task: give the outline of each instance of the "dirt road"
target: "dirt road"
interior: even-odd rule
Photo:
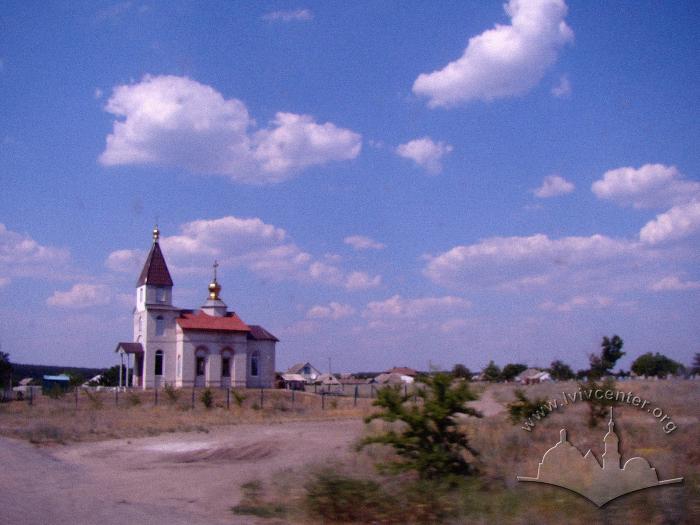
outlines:
[[[176,433],[147,438],[80,444],[43,449],[23,442],[0,437],[0,524],[38,524],[61,523],[116,525],[128,523],[182,525],[256,523],[256,518],[232,515],[230,508],[240,500],[240,484],[257,479],[267,480],[285,468],[303,469],[306,465],[332,458],[341,459],[350,452],[351,445],[361,434],[363,423],[359,420],[240,425],[219,428],[207,433]]]

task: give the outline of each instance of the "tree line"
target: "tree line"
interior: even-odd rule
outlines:
[[[688,367],[662,354],[649,352],[638,356],[633,362],[629,372],[621,369],[613,373],[616,362],[626,353],[622,349],[624,345],[623,340],[617,334],[610,337],[604,336],[600,346],[600,353],[589,354],[589,367],[585,369],[580,369],[575,372],[570,366],[561,360],[555,360],[550,363],[549,367],[540,369],[549,373],[551,378],[558,381],[590,379],[599,379],[606,376],[627,377],[633,373],[638,376],[665,378],[670,375],[691,375],[700,374],[700,353],[695,354],[692,366]],[[492,359],[480,372],[481,379],[491,382],[511,382],[529,367],[525,363],[508,363],[501,368]],[[459,378],[472,379],[476,374],[463,364],[456,364],[452,370],[452,375]]]

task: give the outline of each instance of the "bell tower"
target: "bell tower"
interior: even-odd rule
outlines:
[[[145,311],[149,305],[172,306],[172,292],[173,282],[159,244],[160,231],[156,225],[152,231],[153,238],[153,242],[149,253],[136,285],[136,309],[139,313]]]

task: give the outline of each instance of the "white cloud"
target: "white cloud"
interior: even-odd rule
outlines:
[[[378,286],[381,282],[381,276],[371,276],[364,272],[346,270],[337,265],[337,257],[315,257],[288,240],[287,232],[258,218],[238,218],[231,215],[216,219],[191,221],[182,225],[178,234],[170,236],[162,235],[160,243],[171,271],[175,274],[201,274],[210,271],[212,262],[217,259],[222,267],[243,267],[262,278],[274,281],[293,280],[301,282],[313,282],[342,287],[348,290],[359,290]],[[137,271],[146,256],[135,250],[118,250],[109,254],[106,265],[115,271]]]
[[[689,203],[673,207],[665,213],[657,215],[655,219],[648,222],[640,231],[639,236],[641,241],[648,244],[653,245],[673,240],[677,240],[688,237],[700,231],[700,201],[694,201]]]
[[[452,296],[434,297],[429,297],[413,299],[404,299],[399,295],[395,295],[385,300],[369,302],[363,312],[363,317],[374,320],[401,319],[415,319],[424,315],[433,315],[440,312],[446,312],[469,308],[470,302],[462,298]]]
[[[540,308],[547,311],[568,312],[578,309],[600,309],[608,307],[612,305],[613,301],[610,297],[597,295],[592,296],[575,296],[562,303],[558,303],[551,301],[546,301],[540,305]]]
[[[253,155],[265,175],[272,183],[288,178],[290,173],[314,165],[322,165],[330,161],[351,160],[359,154],[361,147],[361,137],[350,130],[339,128],[330,123],[318,125],[311,116],[280,112],[276,114],[272,128],[258,131],[254,136],[255,151]]]
[[[414,161],[417,165],[422,167],[431,174],[439,174],[442,170],[442,158],[453,150],[452,146],[441,141],[436,143],[428,136],[412,140],[404,144],[399,145],[396,149],[397,155]]]
[[[365,250],[380,250],[385,248],[385,244],[376,241],[369,237],[360,235],[352,235],[344,238],[344,243],[353,247],[353,249],[358,251]]]
[[[700,289],[700,282],[696,281],[682,281],[679,277],[674,275],[675,276],[667,276],[652,284],[649,288],[653,291],[680,291]]]
[[[351,291],[356,290],[363,290],[378,287],[381,283],[381,276],[377,275],[371,276],[365,272],[355,271],[346,276],[344,285],[346,289]]]
[[[111,302],[111,292],[108,286],[93,284],[80,283],[72,286],[71,290],[65,291],[55,291],[52,296],[47,299],[46,303],[51,306],[70,308],[83,308],[108,304]]]
[[[540,198],[548,198],[567,194],[573,192],[575,188],[574,184],[570,182],[558,175],[550,175],[545,177],[542,184],[538,189],[534,190],[535,195]]]
[[[313,14],[311,10],[304,8],[303,9],[285,10],[279,10],[266,13],[261,17],[264,20],[270,22],[282,22],[305,21],[313,20]]]
[[[459,332],[464,330],[469,327],[469,323],[466,319],[458,318],[452,318],[440,324],[440,330],[444,333],[450,333]]]
[[[307,317],[313,319],[328,319],[337,320],[354,315],[355,310],[352,306],[336,302],[332,302],[327,305],[316,305],[309,309],[307,313]]]
[[[521,292],[526,289],[531,294],[554,289],[575,295],[600,294],[605,290],[618,290],[629,287],[638,287],[642,273],[646,275],[655,271],[653,256],[645,251],[643,245],[637,242],[615,239],[600,235],[554,239],[542,234],[523,237],[492,237],[470,245],[461,245],[436,255],[424,256],[427,261],[422,273],[432,281],[443,286],[460,290],[473,289],[489,289],[504,292]]]
[[[69,259],[69,253],[66,249],[44,246],[35,241],[31,237],[8,230],[4,224],[0,223],[0,272],[9,276],[28,276],[42,278],[54,277],[58,271],[65,271],[65,266]]]
[[[485,239],[476,244],[457,246],[436,256],[427,256],[428,262],[424,270],[425,275],[435,282],[442,283],[454,281],[462,272],[475,265],[500,265],[512,263],[533,262],[537,265],[566,265],[577,264],[583,261],[608,258],[628,252],[633,248],[631,243],[614,239],[600,235],[593,235],[589,237],[567,237],[559,239],[551,239],[542,233],[526,237],[496,237]]]
[[[236,99],[226,99],[215,89],[185,77],[147,75],[137,84],[116,86],[105,107],[106,111],[116,116],[112,133],[107,136],[105,149],[98,159],[105,166],[141,164],[175,167],[195,173],[227,175],[236,181],[254,184],[276,183],[291,178],[299,171],[310,166],[320,166],[332,161],[351,160],[359,155],[361,148],[361,135],[329,123],[317,124],[311,116],[278,112],[268,128],[255,130],[255,124],[243,102]]]
[[[109,254],[105,262],[106,267],[114,271],[128,273],[134,273],[139,271],[143,264],[145,259],[145,255],[143,251],[139,250],[125,250],[117,250]]]
[[[564,22],[568,8],[563,0],[510,0],[504,7],[507,14],[511,19],[511,25],[496,24],[494,28],[470,39],[462,57],[440,70],[419,75],[413,86],[413,91],[416,95],[428,97],[428,107],[452,107],[475,99],[490,100],[523,94],[536,85],[544,75],[545,71],[555,62],[562,47],[573,40],[573,30]]]
[[[631,205],[637,208],[649,208],[681,204],[700,196],[700,182],[684,180],[682,175],[675,166],[668,166],[661,164],[645,164],[639,168],[623,167],[607,171],[601,179],[594,182],[591,189],[598,198],[612,200],[624,205]]]
[[[568,78],[569,77],[563,74],[560,78],[558,83],[552,87],[551,92],[552,95],[558,98],[566,98],[570,96],[572,91],[571,84]]]

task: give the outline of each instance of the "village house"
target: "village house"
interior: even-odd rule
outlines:
[[[216,272],[218,264],[214,262],[214,272],[205,302],[199,310],[181,309],[172,304],[173,282],[159,243],[160,232],[157,227],[153,231],[153,243],[136,285],[136,299],[133,314],[133,342],[120,342],[115,350],[128,368],[133,366],[133,377],[120,378],[120,387],[157,388],[167,384],[177,387],[227,387],[270,388],[274,386],[276,349],[277,338],[261,326],[247,324],[234,312],[229,310],[220,296],[221,289]]]
[[[287,374],[297,374],[303,377],[307,384],[314,384],[322,373],[308,362],[305,363],[299,363],[294,365],[287,370]]]
[[[535,384],[548,381],[551,381],[551,377],[549,373],[535,368],[528,368],[515,377],[515,381],[522,384]]]

